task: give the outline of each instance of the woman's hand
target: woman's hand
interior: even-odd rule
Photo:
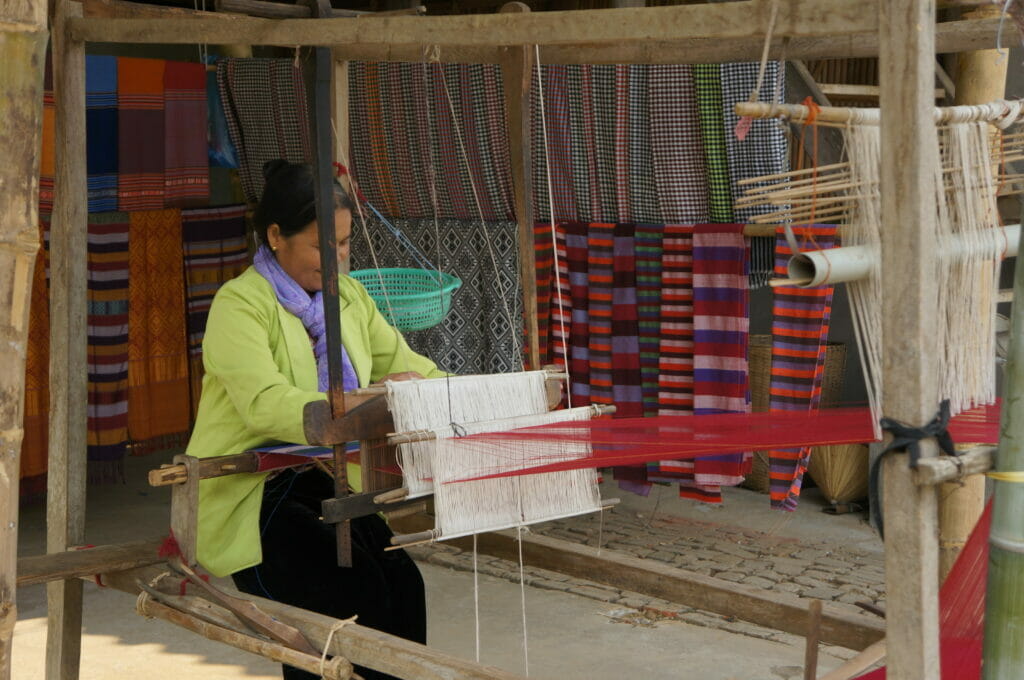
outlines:
[[[373,384],[382,384],[388,381],[403,381],[420,379],[424,379],[424,376],[417,372],[413,371],[393,373],[386,376],[376,383]]]

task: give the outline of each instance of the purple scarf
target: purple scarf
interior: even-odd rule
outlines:
[[[271,285],[280,304],[289,312],[299,318],[311,339],[317,364],[318,388],[322,393],[329,389],[326,332],[322,292],[315,293],[312,297],[283,270],[270,250],[264,245],[260,245],[254,257],[254,267]],[[357,377],[346,350],[342,345],[342,362],[343,390],[355,389],[359,386]]]

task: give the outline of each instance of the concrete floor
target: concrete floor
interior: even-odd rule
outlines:
[[[804,650],[800,639],[785,644],[670,620],[642,626],[630,624],[623,608],[568,593],[526,587],[525,593],[530,677],[558,679],[697,678],[704,680],[786,680],[800,676]],[[97,680],[144,676],[151,680],[189,678],[280,678],[275,664],[209,641],[160,621],[145,621],[135,614],[133,597],[86,585],[81,678]],[[618,492],[627,511],[726,524],[737,523],[758,531],[780,535],[812,533],[848,542],[871,543],[872,535],[858,516],[824,518],[811,501],[799,513],[769,513],[766,497],[741,490],[729,492],[723,507],[700,506],[678,499],[668,487],[646,499]],[[161,461],[151,458],[129,460],[127,485],[90,488],[87,535],[90,543],[104,544],[163,535],[167,527],[169,492],[147,486],[144,473]],[[462,657],[473,658],[475,646],[472,575],[428,564],[420,564],[427,584],[429,645]],[[520,586],[502,579],[480,575],[481,661],[525,675]],[[19,680],[42,678],[46,627],[44,586],[32,586],[18,591],[19,618],[14,637],[14,679]],[[22,508],[20,544],[21,555],[43,552],[45,510],[41,504]],[[818,665],[821,672],[838,665],[842,660],[824,653]]]

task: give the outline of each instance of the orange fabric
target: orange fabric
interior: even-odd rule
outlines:
[[[180,209],[131,212],[129,234],[129,321],[128,420],[129,436],[133,442],[142,442],[158,437],[188,432],[190,425],[189,377],[186,340],[181,215]]]
[[[30,316],[27,349],[24,404],[24,436],[21,455],[20,478],[28,478],[44,474],[47,470],[49,396],[48,392],[49,330],[48,290],[46,273],[47,263],[47,253],[43,243],[44,225],[40,224],[40,247],[36,259],[30,305]]]

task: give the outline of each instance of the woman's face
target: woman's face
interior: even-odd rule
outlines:
[[[317,222],[313,221],[301,231],[291,236],[286,237],[281,234],[279,225],[271,224],[267,231],[269,244],[283,270],[297,283],[310,293],[322,290],[320,250],[317,229]],[[352,216],[349,210],[342,208],[335,211],[335,230],[339,273],[346,275],[349,271],[350,242],[352,221]]]

